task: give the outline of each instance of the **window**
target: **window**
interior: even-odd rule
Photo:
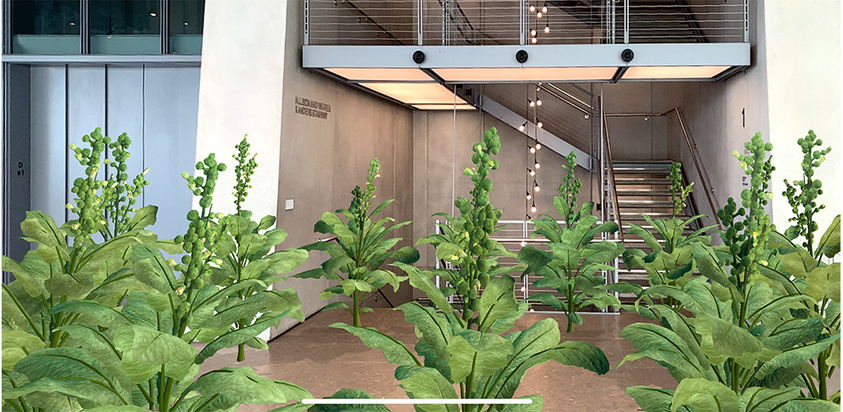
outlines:
[[[27,54],[77,54],[81,53],[80,42],[80,2],[76,0],[11,0],[11,41],[12,53]]]

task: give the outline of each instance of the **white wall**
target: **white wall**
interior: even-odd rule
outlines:
[[[782,192],[786,189],[782,179],[792,180],[801,178],[801,153],[796,141],[811,129],[823,140],[824,146],[834,147],[814,177],[823,181],[825,191],[819,200],[828,207],[818,215],[819,229],[823,232],[834,216],[841,213],[840,176],[843,147],[841,140],[841,8],[840,0],[778,0],[765,3],[769,123],[770,141],[774,144],[773,161],[776,168],[772,188],[775,197],[773,203],[773,220],[782,231],[789,226],[787,219],[793,214]]]

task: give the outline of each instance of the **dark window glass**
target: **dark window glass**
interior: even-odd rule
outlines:
[[[90,9],[91,53],[102,54],[160,54],[160,13],[158,0],[91,0]]]
[[[80,4],[78,0],[12,0],[11,7],[12,52],[27,54],[79,54],[81,46],[80,37]]]
[[[169,3],[169,33],[170,37],[169,41],[170,53],[177,54],[201,54],[202,37],[204,21],[204,16],[205,0],[171,0]]]

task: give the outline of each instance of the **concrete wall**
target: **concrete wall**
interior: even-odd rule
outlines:
[[[414,201],[413,216],[413,238],[417,239],[435,232],[435,223],[437,219],[444,221],[442,217],[432,215],[438,212],[456,213],[453,203],[454,198],[461,196],[468,198],[473,187],[471,179],[463,175],[464,169],[475,166],[471,162],[472,146],[482,138],[483,131],[495,126],[500,137],[501,147],[499,154],[493,158],[498,160],[499,168],[490,174],[493,184],[491,203],[502,211],[501,220],[524,220],[530,206],[526,199],[526,190],[532,190],[532,177],[528,180],[527,167],[533,168],[533,155],[528,153],[528,140],[522,133],[492,117],[477,111],[470,112],[460,111],[455,119],[452,112],[432,112],[416,111],[413,118],[413,194]],[[531,215],[547,214],[558,217],[552,198],[557,194],[556,190],[563,181],[565,173],[562,167],[565,158],[544,147],[537,152],[537,159],[541,166],[536,176],[541,191],[535,195],[537,213]],[[599,197],[599,189],[591,183],[591,176],[583,168],[577,168],[575,173],[582,182],[580,202]],[[425,245],[420,248],[421,256],[420,265],[431,268],[436,264],[432,246]]]
[[[313,226],[324,212],[348,207],[352,198],[351,191],[355,186],[364,184],[370,161],[377,156],[381,165],[381,176],[377,181],[376,203],[389,199],[396,199],[380,216],[391,216],[400,221],[413,220],[413,185],[412,111],[359,91],[301,68],[301,24],[287,24],[285,50],[288,57],[284,70],[280,171],[278,185],[280,203],[277,211],[278,225],[288,232],[287,247],[300,246],[326,236],[313,232]],[[327,280],[296,279],[283,283],[282,287],[295,287],[302,301],[305,314],[315,313],[328,302],[319,299],[317,294],[330,285]],[[297,97],[315,100],[331,106],[326,120],[300,114],[295,111]],[[411,289],[405,285],[396,295],[390,287],[383,290],[394,305],[411,300]],[[302,2],[288,2],[288,22],[302,22]],[[395,231],[393,235],[404,239],[397,247],[413,244],[412,229],[406,226]],[[318,267],[328,256],[314,251],[302,270]],[[295,209],[288,211],[283,210],[284,199],[294,199]],[[382,300],[369,302],[371,306],[384,304]],[[285,329],[290,323],[283,323],[281,329]]]

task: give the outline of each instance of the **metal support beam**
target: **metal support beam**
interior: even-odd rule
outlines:
[[[537,130],[536,135],[524,134],[540,143],[546,148],[564,157],[568,155],[572,150],[577,154],[576,162],[577,164],[590,172],[594,172],[596,163],[595,159],[588,154],[553,134],[543,129],[538,129],[534,127],[528,127],[527,130]],[[494,117],[517,130],[519,126],[526,122],[532,125],[532,122],[524,118],[500,104],[484,95],[478,95],[478,107],[483,111]]]

